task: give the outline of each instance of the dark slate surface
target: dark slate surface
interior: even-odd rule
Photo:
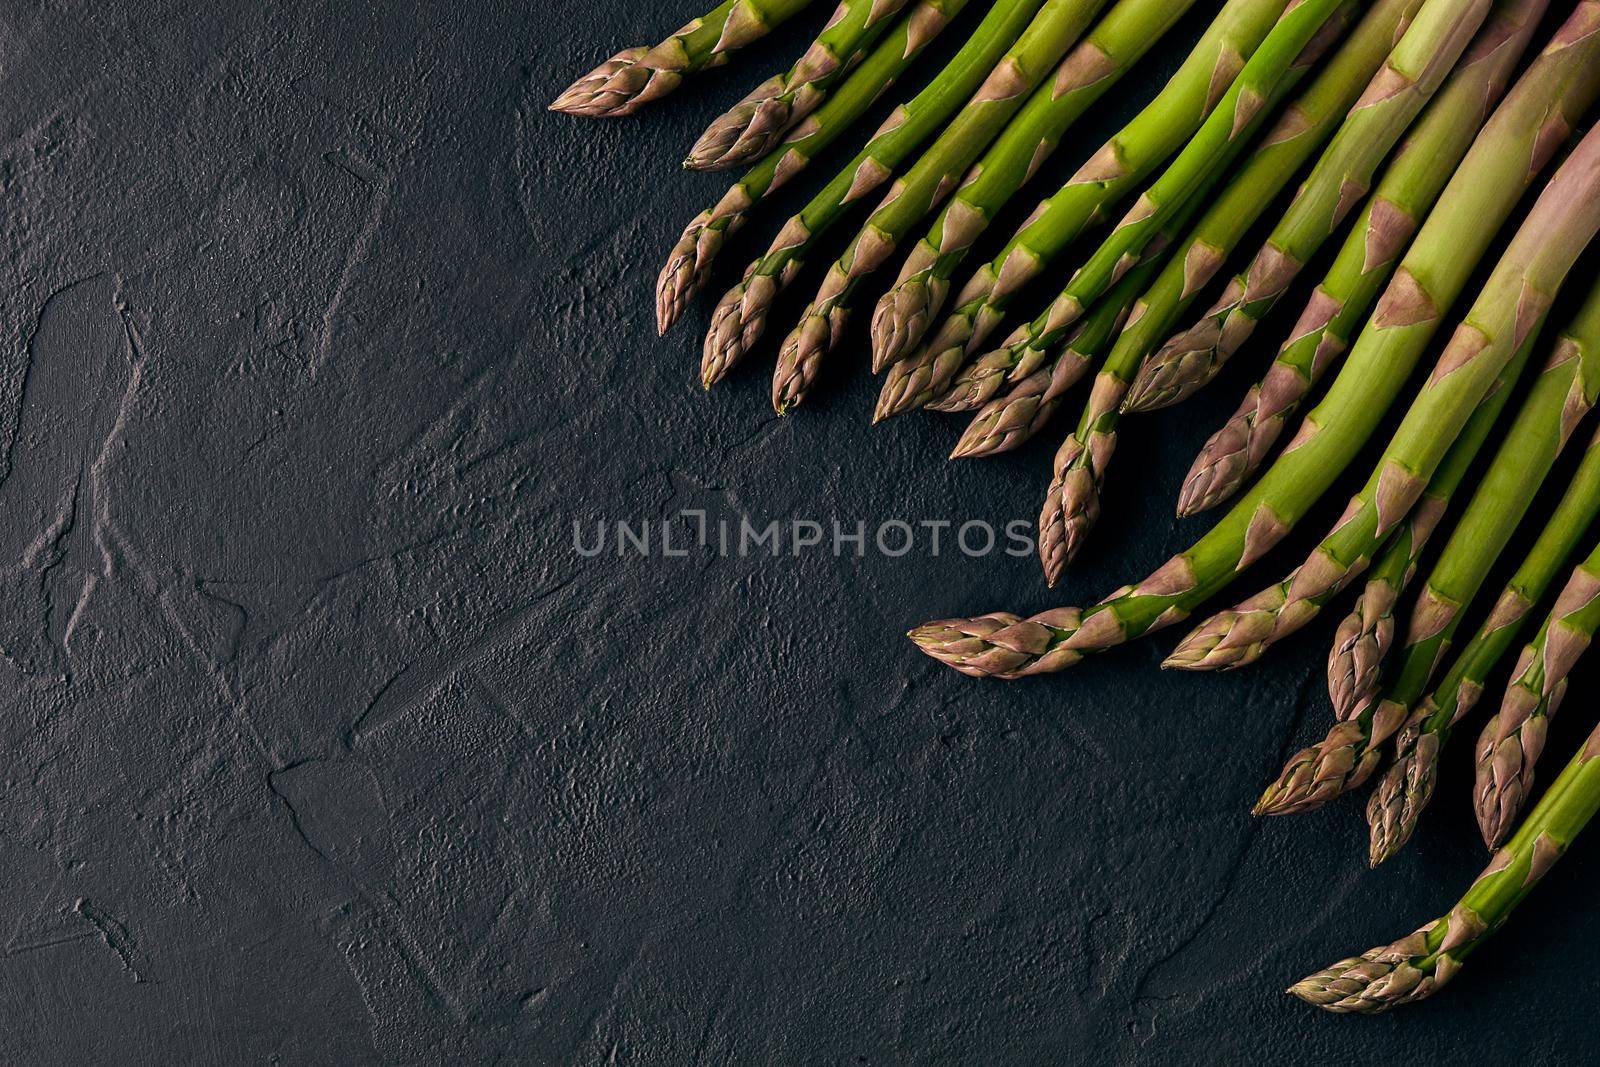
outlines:
[[[978,684],[937,667],[898,636],[925,617],[1094,596],[1156,564],[1200,528],[1168,517],[1179,472],[1246,379],[1237,374],[1180,413],[1127,434],[1099,538],[1062,593],[1047,593],[1031,560],[916,551],[904,557],[584,558],[572,549],[573,520],[663,518],[688,507],[750,520],[1032,519],[1052,441],[995,463],[942,463],[958,426],[922,416],[868,429],[871,384],[849,351],[806,412],[780,422],[767,410],[766,351],[710,397],[693,375],[705,305],[668,341],[655,340],[648,311],[655,269],[679,226],[725,184],[674,166],[696,130],[748,82],[798,51],[803,30],[752,50],[752,63],[702,79],[641,119],[596,124],[545,114],[543,104],[583,67],[690,14],[688,3],[189,4],[66,0],[0,6],[3,287],[0,680],[0,1060],[9,1064],[1018,1063],[1581,1057],[1591,1045],[1594,858],[1580,853],[1559,869],[1526,914],[1437,1001],[1379,1021],[1325,1017],[1280,994],[1304,971],[1405,931],[1447,907],[1483,861],[1466,808],[1466,751],[1455,751],[1420,840],[1384,870],[1369,874],[1356,804],[1293,820],[1252,821],[1247,806],[1286,753],[1324,728],[1321,664],[1331,619],[1260,668],[1221,678],[1161,675],[1168,635],[1034,684]],[[1072,166],[1153,80],[1118,93],[1061,161]],[[723,258],[719,288],[780,221],[771,212]]]

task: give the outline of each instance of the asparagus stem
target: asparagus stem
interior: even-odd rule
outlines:
[[[1382,744],[1406,720],[1407,710],[1423,697],[1455,635],[1462,616],[1458,611],[1442,627],[1421,629],[1414,622],[1402,654],[1382,694],[1375,686],[1371,694],[1341,716],[1322,742],[1296,754],[1287,763],[1279,778],[1266,790],[1254,809],[1256,814],[1290,814],[1312,810],[1365,782],[1378,767]],[[1436,477],[1450,464],[1471,467],[1535,349],[1537,338],[1530,337],[1501,375],[1494,388],[1457,439]],[[1464,550],[1446,569],[1436,565],[1429,579],[1454,571],[1458,581],[1470,580],[1463,572],[1480,573],[1492,565],[1494,553],[1472,553],[1469,540],[1462,538],[1455,543]],[[1436,523],[1442,514],[1429,519],[1424,513],[1426,498],[1407,518]]]
[[[713,261],[727,239],[740,230],[755,207],[802,170],[852,125],[971,0],[920,0],[830,95],[827,101],[733,185],[714,207],[702,212],[685,227],[658,278],[656,299],[658,332],[663,333],[681,316],[690,299],[706,285]]]
[[[1489,674],[1512,648],[1533,605],[1542,597],[1600,509],[1600,449],[1596,449],[1594,463],[1586,465],[1543,535],[1496,603],[1488,621],[1465,648],[1434,692],[1414,710],[1396,738],[1396,759],[1370,798],[1367,813],[1371,829],[1370,862],[1374,867],[1396,853],[1412,837],[1422,811],[1432,799],[1440,755],[1451,737],[1453,724],[1477,703]]]
[[[691,149],[683,165],[690,169],[723,169],[758,159],[772,149],[789,129],[819,107],[835,84],[839,83],[891,25],[908,0],[842,0],[830,20],[799,60],[786,72],[768,79],[708,126]]]
[[[1074,383],[1107,351],[1119,332],[1141,291],[1164,262],[1171,236],[1151,248],[1143,259],[1078,325],[1065,345],[1049,356],[1039,353],[1024,361],[1011,360],[1009,350],[990,354],[1004,359],[978,361],[964,369],[945,394],[927,405],[929,410],[952,413],[968,411],[984,405],[1007,383],[1019,383],[1042,374],[1052,378],[1064,369]]]
[[[1474,797],[1476,814],[1485,843],[1491,848],[1498,847],[1512,826],[1533,786],[1535,767],[1544,749],[1549,720],[1555,716],[1566,690],[1568,675],[1600,629],[1600,545],[1575,569],[1533,642],[1522,652],[1499,712],[1492,718],[1479,739]]]
[[[772,386],[773,407],[783,415],[803,400],[825,356],[839,340],[850,310],[852,298],[865,278],[880,267],[926,215],[940,204],[987,145],[1001,131],[1031,93],[1077,41],[1106,0],[1048,0],[1041,11],[937,140],[903,176],[896,179],[882,202],[836,262],[830,266],[815,298],[782,344]]]
[[[1457,973],[1467,957],[1499,929],[1511,913],[1556,862],[1600,808],[1600,731],[1598,727],[1516,832],[1450,912],[1399,941],[1344,960],[1293,985],[1288,992],[1309,1003],[1339,1013],[1374,1013],[1428,997]]]
[[[1199,641],[1240,642],[1225,633],[1238,621],[1264,643],[1310,615],[1326,596],[1358,571],[1374,540],[1406,516],[1415,499],[1417,479],[1432,472],[1438,452],[1456,437],[1460,405],[1477,393],[1482,376],[1496,367],[1509,343],[1533,334],[1571,262],[1600,224],[1600,132],[1591,131],[1552,180],[1424,385],[1368,485],[1347,509],[1343,520],[1292,579],[1251,601],[1246,610],[1204,628],[1175,654],[1195,663]],[[1451,540],[1460,551],[1446,553],[1428,582],[1444,591],[1422,601],[1412,620],[1412,643],[1399,687],[1332,729],[1323,741],[1293,756],[1256,810],[1275,814],[1311,808],[1359,784],[1375,767],[1380,745],[1408,720],[1408,711],[1423,689],[1408,682],[1426,678],[1439,654],[1421,655],[1431,642],[1441,653],[1487,566],[1471,539],[1487,531],[1492,555],[1498,553],[1496,502],[1479,503],[1495,490],[1487,483]]]
[[[923,90],[898,107],[860,151],[804,208],[785,223],[766,254],[749,267],[742,281],[724,295],[713,314],[713,322],[704,344],[701,373],[707,387],[724,377],[762,333],[770,305],[780,290],[799,272],[810,249],[848,210],[884,182],[905,159],[949,118],[983,81],[1039,9],[1044,0],[996,0],[957,54]]]
[[[1053,459],[1052,475],[1038,521],[1038,551],[1048,585],[1053,586],[1086,541],[1098,519],[1104,481],[1117,445],[1121,402],[1139,366],[1169,328],[1185,300],[1219,267],[1223,256],[1249,225],[1240,213],[1249,209],[1252,193],[1266,196],[1284,158],[1271,143],[1261,147],[1252,163],[1206,213],[1180,252],[1169,259],[1155,282],[1141,296],[1099,373],[1074,433],[1064,440]],[[1327,76],[1332,79],[1314,86],[1308,98],[1324,102],[1339,79],[1363,84],[1359,63],[1335,60]],[[1393,28],[1379,40],[1364,34],[1340,52],[1346,61],[1366,51],[1374,68],[1381,59],[1392,36]],[[984,359],[1027,359],[1037,346],[1025,337]],[[1294,126],[1292,112],[1285,118]]]
[[[902,360],[911,364],[903,373],[928,376],[930,395],[935,395],[1000,322],[1013,295],[1054,261],[1082,232],[1127,195],[1193,135],[1280,16],[1288,0],[1229,0],[1189,56],[1150,104],[1099,149],[1057,192],[1042,202],[994,260],[980,269],[959,293],[956,308],[927,341]]]
[[[1231,284],[1199,324],[1168,342],[1145,366],[1124,404],[1131,411],[1149,411],[1179,402],[1210,381],[1289,286],[1312,255],[1329,239],[1370,187],[1373,174],[1457,62],[1489,12],[1489,0],[1428,0],[1339,130],[1289,208],[1251,264]]]
[[[1004,347],[1045,352],[1063,341],[1068,328],[1117,280],[1154,234],[1188,200],[1220,177],[1231,158],[1248,143],[1296,72],[1316,62],[1332,34],[1318,40],[1318,32],[1329,26],[1341,0],[1305,0],[1285,13],[1190,142],[1148,188],[1043,313],[1009,337]]]
[[[896,284],[879,300],[872,321],[873,368],[875,372],[911,352],[944,302],[953,273],[996,214],[1052,154],[1071,125],[1130,69],[1188,9],[1194,0],[1119,0],[1060,64],[1053,77],[1037,87],[1024,106],[985,153],[905,261]]]
[[[1567,674],[1593,635],[1590,619],[1596,617],[1591,575],[1587,562],[1576,570],[1532,644],[1524,651],[1502,705],[1479,739],[1474,802],[1484,839],[1492,849],[1508,831],[1532,783],[1533,768],[1542,749],[1548,720],[1559,704]],[[1600,398],[1600,285],[1596,285],[1560,340],[1551,361],[1553,366],[1573,366],[1575,375],[1561,415],[1561,432],[1568,434]],[[1587,457],[1567,495],[1580,491],[1587,473]],[[1566,520],[1590,525],[1580,509]],[[1559,509],[1549,528],[1554,530],[1565,518]],[[1599,449],[1599,440],[1591,443],[1591,455]]]
[[[1142,331],[1157,335],[1138,359],[1142,359],[1222,265],[1249,229],[1307,160],[1326,140],[1388,54],[1397,33],[1418,7],[1420,0],[1384,0],[1373,7],[1308,88],[1285,111],[1257,149],[1208,210],[1142,302]],[[951,361],[920,366],[910,361],[893,367],[880,395],[880,418],[924,404],[944,384],[933,377]],[[1040,359],[1037,348],[1023,342],[998,349],[959,374],[950,391],[960,392],[971,373],[986,373],[999,365],[1023,365]],[[938,410],[951,410],[946,402]]]
[[[1341,623],[1328,664],[1329,686],[1338,719],[1349,719],[1376,691],[1380,666],[1392,642],[1394,605],[1414,574],[1419,557],[1492,429],[1510,391],[1499,387],[1474,415],[1433,476],[1421,502],[1391,538],[1375,565],[1354,611]],[[1546,390],[1546,402],[1567,402],[1567,398],[1553,396],[1564,381],[1572,381],[1574,410],[1562,419],[1574,419],[1594,401],[1596,371],[1580,360],[1576,365],[1576,380],[1568,378],[1568,350],[1592,330],[1590,315],[1600,315],[1588,303],[1565,334],[1535,390]],[[1442,656],[1453,625],[1412,630],[1407,649],[1419,648],[1432,664]],[[1479,570],[1486,570],[1493,563],[1494,552],[1488,542],[1476,543],[1477,531],[1471,530],[1445,552],[1460,561],[1464,553],[1477,553]],[[1435,586],[1430,578],[1430,587],[1423,595],[1423,603],[1436,605],[1466,596],[1460,584],[1451,589]]]
[[[725,64],[733,52],[766,35],[771,30],[807,6],[812,0],[726,0],[709,13],[692,21],[654,47],[629,47],[575,82],[549,105],[552,111],[594,117],[629,114],[674,90],[686,75]]]
[[[1090,608],[1057,608],[1025,620],[1007,612],[931,623],[912,631],[911,637],[924,651],[966,674],[1013,677],[1065,669],[1087,655],[1181,620],[1285,536],[1361,449],[1400,390],[1494,236],[1572,125],[1565,111],[1561,80],[1529,73],[1489,122],[1407,254],[1405,263],[1322,403],[1310,414],[1296,442],[1205,536],[1139,583],[1121,589]],[[1589,152],[1579,152],[1545,192],[1497,273],[1503,276],[1532,253],[1531,245],[1565,249],[1575,228],[1557,238],[1547,232],[1556,217],[1584,214],[1579,198],[1566,195]],[[1551,48],[1574,53],[1579,64],[1593,60],[1600,34],[1570,34],[1571,21]],[[1500,278],[1492,291],[1496,297],[1510,281]]]
[[[1322,605],[1362,571],[1393,530],[1416,505],[1446,451],[1505,366],[1536,329],[1571,266],[1600,224],[1600,204],[1576,208],[1567,202],[1600,188],[1600,134],[1585,139],[1560,171],[1445,350],[1363,490],[1352,500],[1342,518],[1295,573],[1231,611],[1220,613],[1194,631],[1168,659],[1167,665],[1189,669],[1219,669],[1255,661],[1266,649],[1316,616]],[[1518,508],[1480,505],[1481,490],[1468,514],[1483,514],[1484,544],[1509,536]],[[1418,609],[1416,627],[1449,620],[1446,607],[1429,602]],[[1520,477],[1548,457],[1525,451],[1508,458]],[[1515,491],[1507,485],[1503,499]]]
[[[1377,692],[1381,669],[1393,642],[1395,606],[1415,575],[1421,556],[1478,455],[1495,428],[1535,343],[1531,339],[1470,419],[1429,482],[1420,502],[1394,532],[1374,563],[1364,589],[1350,615],[1340,624],[1329,660],[1328,673],[1330,693],[1338,722],[1351,719]],[[1453,626],[1427,636],[1412,634],[1406,650],[1424,662],[1428,671],[1443,654],[1443,642],[1453,634]]]
[[[1249,390],[1236,413],[1206,442],[1184,481],[1177,509],[1181,516],[1195,515],[1233,497],[1263,462],[1311,387],[1343,356],[1355,331],[1363,324],[1411,240],[1498,101],[1544,11],[1547,0],[1529,0],[1499,9],[1409,133],[1346,239],[1332,267],[1316,290],[1264,378]],[[1518,28],[1502,38],[1499,31],[1508,24]],[[1558,61],[1553,57],[1540,63],[1546,68]]]
[[[1490,673],[1513,648],[1526,619],[1579,545],[1600,507],[1600,438],[1596,442],[1543,532],[1497,601],[1486,620],[1427,699],[1417,705],[1395,739],[1396,759],[1371,797],[1367,811],[1371,831],[1370,862],[1374,867],[1398,851],[1412,836],[1421,813],[1432,798],[1440,755],[1450,738],[1453,724],[1475,707]],[[1594,401],[1580,387],[1571,393],[1585,411]]]

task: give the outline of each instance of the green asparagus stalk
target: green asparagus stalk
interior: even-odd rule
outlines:
[[[1433,797],[1440,757],[1452,734],[1454,724],[1477,704],[1491,671],[1511,652],[1533,607],[1544,595],[1600,510],[1600,452],[1599,448],[1573,485],[1550,523],[1493,608],[1489,618],[1469,642],[1433,693],[1415,708],[1395,739],[1396,758],[1369,800],[1367,814],[1371,832],[1369,860],[1374,867],[1394,855],[1412,837],[1421,814]]]
[[[1194,0],[1119,0],[1064,59],[1052,78],[1036,88],[1026,104],[983,156],[903,264],[898,281],[877,304],[872,323],[873,368],[875,373],[907,353],[921,338],[943,301],[954,271],[997,213],[1056,149],[1069,127],[1154,45],[1188,9]]]
[[[896,108],[874,136],[840,172],[783,226],[767,253],[748,268],[743,280],[726,293],[713,313],[713,323],[704,343],[701,378],[708,387],[723,377],[761,335],[770,306],[780,290],[799,272],[811,247],[858,202],[892,176],[896,168],[947,120],[980,85],[1039,10],[1044,0],[997,0],[946,68],[910,101]]]
[[[1294,755],[1257,804],[1257,813],[1282,814],[1311,809],[1361,784],[1377,766],[1381,744],[1404,725],[1452,638],[1463,612],[1505,543],[1504,525],[1525,513],[1527,487],[1517,484],[1518,469],[1537,480],[1547,468],[1541,452],[1549,448],[1551,395],[1562,401],[1553,418],[1558,427],[1569,395],[1560,388],[1576,371],[1568,364],[1545,370],[1509,437],[1433,571],[1412,617],[1408,645],[1398,678],[1381,699],[1372,699],[1348,720],[1337,724],[1322,741]],[[1561,214],[1555,202],[1564,197],[1592,197],[1600,179],[1600,135],[1592,131],[1549,186],[1466,321],[1446,349],[1379,466],[1379,473],[1348,510],[1340,529],[1320,546],[1302,572],[1310,577],[1295,591],[1304,598],[1290,609],[1295,616],[1305,616],[1324,594],[1316,585],[1338,584],[1343,560],[1355,558],[1361,538],[1370,537],[1375,527],[1406,514],[1409,485],[1394,480],[1427,467],[1413,433],[1423,426],[1414,416],[1432,417],[1433,447],[1452,436],[1451,389],[1474,390],[1473,377],[1485,366],[1474,350],[1495,355],[1508,331],[1534,333],[1559,267],[1576,241],[1588,241],[1588,212],[1600,215],[1600,201],[1576,212],[1574,231],[1540,237],[1540,228]],[[1526,270],[1510,289],[1495,289],[1520,257]],[[1527,255],[1530,237],[1545,240],[1549,255]],[[1385,509],[1374,517],[1372,487],[1380,479],[1388,483],[1376,498]],[[1485,304],[1497,299],[1504,305],[1497,316],[1481,314]],[[1530,468],[1512,453],[1524,448],[1536,453]]]
[[[1489,0],[1429,0],[1353,109],[1284,216],[1248,268],[1237,277],[1198,325],[1171,340],[1146,364],[1124,404],[1130,411],[1150,411],[1181,401],[1211,380],[1285,291],[1314,253],[1335,233],[1349,211],[1366,195],[1376,170],[1460,58],[1488,14]]]
[[[1563,90],[1566,81],[1549,65],[1524,77],[1488,123],[1409,250],[1405,262],[1321,404],[1311,412],[1295,442],[1207,534],[1142,581],[1119,590],[1090,608],[1063,607],[1024,620],[1009,612],[929,623],[909,635],[924,651],[964,674],[1015,677],[1065,669],[1088,655],[1181,620],[1282,539],[1357,454],[1401,389],[1500,227],[1572,127]],[[1570,170],[1543,195],[1506,265],[1515,265],[1532,244],[1546,242],[1545,229],[1567,212],[1580,213],[1566,193],[1574,182]],[[1570,20],[1551,47],[1566,52],[1579,71],[1594,58],[1590,35],[1572,34]]]
[[[1382,667],[1394,638],[1394,612],[1399,599],[1414,577],[1422,554],[1483,447],[1494,430],[1535,343],[1530,341],[1473,415],[1431,479],[1419,503],[1395,531],[1374,563],[1367,584],[1349,616],[1340,624],[1329,659],[1328,682],[1337,722],[1354,717],[1377,691]],[[1443,652],[1443,642],[1454,634],[1451,628],[1423,637],[1415,634],[1407,647],[1425,661],[1429,670]]]
[[[1587,410],[1600,377],[1600,368],[1581,373],[1576,360],[1568,358],[1552,362],[1540,375],[1429,578],[1412,615],[1410,644],[1442,632],[1470,602],[1529,507],[1535,492],[1567,442],[1567,407],[1581,402],[1580,412]],[[1314,551],[1305,568],[1311,575],[1294,574],[1234,610],[1220,613],[1196,630],[1170,657],[1167,665],[1191,670],[1230,669],[1255,661],[1275,642],[1305,624],[1355,574],[1400,524],[1384,529],[1374,518],[1364,536],[1339,535],[1342,525]],[[1346,513],[1368,507],[1376,494],[1376,475]],[[1347,558],[1359,561],[1347,567],[1340,562]],[[1442,462],[1429,476],[1446,468]],[[1504,387],[1488,395],[1504,394]]]
[[[1598,727],[1529,815],[1508,845],[1501,849],[1452,911],[1399,941],[1344,960],[1295,984],[1288,992],[1309,1003],[1338,1013],[1375,1013],[1428,997],[1457,973],[1468,956],[1498,930],[1511,913],[1563,854],[1600,808],[1600,731]]]
[[[1107,142],[1053,195],[1042,202],[994,260],[980,269],[961,291],[955,311],[945,319],[932,338],[907,356],[913,372],[943,384],[1002,320],[1011,298],[1027,282],[1037,276],[1085,230],[1142,183],[1157,167],[1190,139],[1282,13],[1287,0],[1229,0],[1186,60],[1149,105]]]
[[[1265,792],[1255,807],[1255,813],[1279,815],[1313,810],[1329,800],[1363,784],[1376,769],[1381,755],[1379,744],[1393,734],[1406,717],[1406,711],[1424,696],[1462,618],[1458,612],[1444,627],[1424,631],[1413,629],[1406,647],[1380,700],[1376,689],[1349,711],[1339,711],[1338,721],[1321,744],[1305,750],[1289,761],[1279,778]],[[1447,465],[1470,466],[1489,434],[1531,355],[1536,339],[1529,340],[1502,374],[1492,394],[1480,406],[1440,467],[1441,473]],[[1420,504],[1408,518],[1418,515],[1425,504]],[[1486,567],[1481,557],[1471,564]],[[1459,570],[1460,560],[1451,567]]]
[[[833,87],[840,82],[890,26],[908,0],[842,0],[822,32],[789,71],[770,78],[709,125],[691,149],[684,166],[691,169],[723,169],[758,159],[772,149],[789,129],[819,107]]]
[[[1492,849],[1498,847],[1511,828],[1533,786],[1535,767],[1544,749],[1549,720],[1554,717],[1566,692],[1568,675],[1600,629],[1600,546],[1572,574],[1533,642],[1522,653],[1500,709],[1490,721],[1479,740],[1477,752],[1477,776],[1474,791],[1475,810],[1485,843]]]
[[[1367,811],[1371,834],[1369,861],[1374,867],[1395,854],[1412,836],[1422,811],[1432,799],[1440,755],[1451,737],[1453,724],[1475,707],[1491,672],[1513,648],[1535,604],[1540,601],[1579,545],[1600,507],[1600,441],[1599,437],[1549,523],[1493,607],[1492,612],[1429,697],[1414,709],[1395,739],[1396,759],[1371,796]]]
[[[1418,506],[1401,525],[1379,557],[1353,612],[1341,623],[1328,666],[1329,688],[1339,721],[1351,718],[1377,690],[1379,669],[1393,639],[1393,608],[1414,574],[1421,554],[1489,435],[1510,392],[1504,381],[1478,410],[1435,473]],[[1569,367],[1574,352],[1594,359],[1575,337],[1589,334],[1600,319],[1600,311],[1587,303],[1561,340],[1535,391],[1543,390],[1546,405],[1562,400],[1562,436],[1570,430],[1565,424],[1587,410],[1599,388],[1596,372],[1582,357]],[[1481,577],[1452,585],[1430,582],[1421,600],[1428,605],[1462,605],[1492,564],[1498,549],[1470,525],[1458,545],[1445,551],[1456,563],[1445,572],[1478,573]],[[1431,665],[1441,657],[1454,628],[1452,623],[1442,627],[1432,624],[1413,630],[1408,642],[1408,655],[1415,650]],[[1572,391],[1570,399],[1554,396],[1567,381]],[[1474,557],[1473,571],[1462,570],[1467,557]],[[1544,430],[1546,442],[1555,431]]]
[[[1306,161],[1326,141],[1389,52],[1396,36],[1419,5],[1419,0],[1387,0],[1374,6],[1305,91],[1287,108],[1268,135],[1206,213],[1143,303],[1141,331],[1161,340],[1196,294],[1208,283],[1253,224]],[[880,419],[920,405],[945,384],[935,375],[952,368],[954,360],[924,364],[909,360],[892,368],[879,397]],[[989,398],[970,386],[973,378],[991,376],[996,369],[1028,365],[1042,360],[1042,349],[1024,339],[988,354],[958,374],[949,392],[981,401]],[[954,410],[956,402],[948,396],[935,407],[939,410]]]
[[[1340,4],[1339,0],[1305,0],[1285,13],[1193,139],[1141,196],[1082,267],[1077,270],[1045,312],[1010,336],[1004,347],[1047,351],[1064,339],[1070,326],[1116,281],[1175,210],[1221,175],[1230,160],[1250,139],[1284,89],[1295,65],[1311,65],[1327,41],[1316,42],[1317,33],[1328,26]],[[1429,0],[1433,4],[1466,0]]]
[[[873,104],[967,4],[970,0],[920,0],[831,94],[828,100],[746,173],[715,205],[692,220],[677,241],[658,279],[656,300],[658,331],[663,334],[678,320],[690,299],[705,286],[714,260],[728,238],[740,230],[754,208],[801,171],[844,132]]]
[[[1419,500],[1439,462],[1502,370],[1535,329],[1574,261],[1600,223],[1600,205],[1593,206],[1594,220],[1560,200],[1600,188],[1600,136],[1595,136],[1558,173],[1540,207],[1529,220],[1492,282],[1457,331],[1363,490],[1352,501],[1334,529],[1293,574],[1233,610],[1220,613],[1196,629],[1167,660],[1167,665],[1192,670],[1231,668],[1257,660],[1266,649],[1316,616],[1323,604],[1366,568],[1368,561]],[[1565,438],[1540,434],[1554,420],[1557,426],[1576,365],[1548,369],[1533,399],[1552,402],[1553,412],[1526,404],[1507,444],[1483,482],[1463,522],[1480,530],[1475,542],[1462,547],[1470,557],[1504,545]],[[1469,597],[1458,596],[1435,602],[1426,595],[1414,618],[1413,627],[1443,626]],[[1548,219],[1568,228],[1545,237],[1535,225]],[[1593,162],[1595,174],[1582,171]]]
[[[1265,377],[1249,390],[1238,410],[1201,450],[1183,484],[1177,509],[1180,516],[1196,515],[1234,496],[1263,462],[1311,387],[1343,356],[1355,331],[1361,327],[1413,236],[1498,101],[1546,7],[1546,0],[1534,0],[1498,10],[1417,122],[1378,183],[1328,273],[1316,290]],[[1560,52],[1537,61],[1537,65],[1566,67]],[[1592,0],[1585,0],[1578,10],[1593,9]]]
[[[629,114],[674,90],[688,74],[723,65],[733,52],[762,37],[808,5],[812,0],[726,0],[709,13],[692,21],[654,47],[627,48],[576,81],[549,106],[552,111],[594,117]]]
[[[818,292],[782,345],[773,379],[772,401],[780,415],[802,402],[823,360],[840,338],[854,295],[867,275],[878,269],[922,220],[947,196],[972,163],[1024,104],[1028,96],[1077,41],[1106,0],[1049,0],[981,87],[914,166],[894,182],[882,203],[826,274]]]
[[[980,362],[965,369],[943,397],[929,403],[928,409],[951,413],[967,411],[982,405],[1007,383],[1016,383],[1043,373],[1054,379],[1064,372],[1074,384],[1095,360],[1104,355],[1120,331],[1134,303],[1165,260],[1171,238],[1164,238],[1158,245],[1153,245],[1142,262],[1125,276],[1105,299],[1097,303],[1093,312],[1078,324],[1067,344],[1050,356],[1035,352],[1028,361]]]
[[[1047,582],[1053,587],[1068,563],[1075,557],[1100,514],[1100,489],[1116,446],[1120,400],[1140,363],[1166,329],[1165,313],[1189,288],[1190,272],[1206,268],[1191,261],[1205,257],[1207,224],[1217,213],[1210,211],[1180,252],[1167,259],[1155,281],[1141,293],[1096,377],[1074,432],[1063,441],[1052,461],[1052,475],[1037,524],[1039,554]],[[1013,361],[1020,349],[1006,348],[984,357],[984,361]],[[1189,210],[1198,210],[1198,203],[1191,203]]]

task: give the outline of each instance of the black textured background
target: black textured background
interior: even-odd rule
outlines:
[[[681,224],[726,185],[675,166],[695,132],[748,84],[797,53],[816,16],[636,118],[599,123],[546,114],[544,102],[617,46],[654,39],[695,9],[693,2],[191,3],[14,0],[0,6],[0,588],[0,1060],[8,1064],[934,1063],[1435,1061],[1517,1055],[1575,1062],[1592,1050],[1595,859],[1580,850],[1438,1000],[1380,1020],[1329,1018],[1281,995],[1303,972],[1406,931],[1447,907],[1481,864],[1460,743],[1417,842],[1380,872],[1367,872],[1359,805],[1263,823],[1246,811],[1288,751],[1323,731],[1326,620],[1260,667],[1230,676],[1161,675],[1168,634],[1040,682],[983,685],[938,668],[899,636],[927,617],[1093,596],[1156,565],[1200,527],[1169,518],[1179,473],[1258,362],[1178,412],[1125,433],[1098,539],[1059,594],[1045,591],[1033,560],[997,557],[584,559],[572,550],[573,520],[661,518],[688,507],[755,519],[1032,519],[1054,439],[997,462],[943,463],[960,425],[919,416],[867,428],[872,389],[855,345],[804,411],[778,421],[766,402],[770,346],[709,397],[695,381],[704,303],[665,342],[654,339],[649,301],[657,266]],[[1074,166],[1156,80],[1151,73],[1116,94],[1057,162]],[[770,211],[722,257],[718,292],[781,221]]]

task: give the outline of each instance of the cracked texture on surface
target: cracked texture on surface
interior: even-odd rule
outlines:
[[[573,520],[660,518],[687,508],[733,518],[1008,520],[1027,517],[1053,440],[987,464],[942,462],[959,428],[923,418],[869,431],[872,382],[844,370],[822,381],[814,413],[775,420],[759,370],[701,394],[692,335],[709,321],[703,302],[665,342],[652,336],[651,282],[679,226],[724,189],[726,178],[679,173],[676,160],[707,120],[803,47],[804,29],[785,30],[639,119],[587,122],[544,113],[544,103],[592,61],[696,12],[619,2],[572,13],[553,3],[183,5],[69,0],[0,9],[0,339],[0,1062],[21,1064],[966,1063],[1335,1061],[1370,1050],[1371,1029],[1308,1012],[1280,990],[1327,957],[1394,935],[1449,900],[1479,867],[1463,765],[1445,768],[1439,815],[1411,853],[1368,875],[1356,808],[1259,825],[1245,812],[1266,776],[1322,716],[1323,630],[1254,671],[1214,678],[1161,676],[1154,641],[1037,685],[976,685],[929,662],[899,636],[911,624],[955,609],[1051,605],[1029,558],[902,557],[584,558],[572,549]],[[1581,847],[1540,895],[1561,933],[1527,915],[1436,1003],[1376,1025],[1394,1058],[1586,1054],[1587,956],[1600,925],[1581,892],[1593,868]],[[1125,444],[1143,484],[1110,486],[1106,521],[1066,594],[1101,593],[1186,543],[1169,505],[1193,450],[1234,402],[1219,387],[1168,435]],[[1059,181],[1114,124],[1110,116],[1040,180]],[[771,234],[753,232],[726,256],[724,285]],[[1526,1026],[1487,1034],[1479,1023],[1490,1008],[1516,1011]]]

